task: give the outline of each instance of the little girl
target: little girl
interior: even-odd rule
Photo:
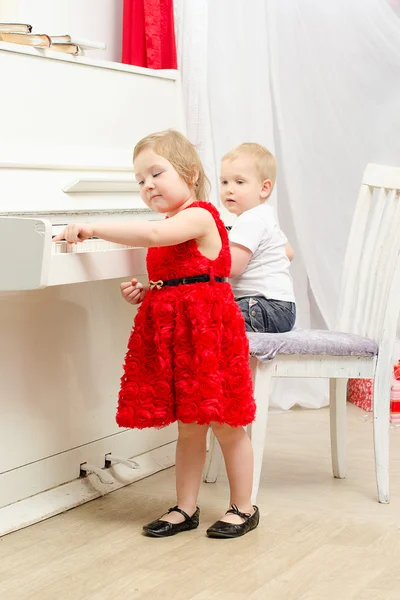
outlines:
[[[176,482],[177,504],[161,517],[143,527],[144,533],[154,537],[165,537],[198,527],[200,510],[196,505],[206,453],[206,434],[210,425],[219,442],[223,453],[230,486],[230,506],[224,517],[206,530],[209,537],[229,538],[241,536],[258,526],[259,509],[251,503],[253,456],[250,440],[243,427],[255,420],[255,410],[249,361],[249,351],[244,322],[227,279],[231,265],[228,236],[217,210],[205,200],[207,180],[200,160],[194,148],[184,136],[175,131],[165,131],[150,135],[140,141],[134,149],[134,169],[143,200],[149,208],[166,215],[166,220],[149,222],[136,221],[71,224],[54,241],[65,239],[72,244],[94,237],[125,245],[147,247],[148,288],[145,294],[139,290],[143,300],[137,314],[129,340],[118,403],[117,424],[131,428],[164,427],[178,420],[178,437],[176,455]]]

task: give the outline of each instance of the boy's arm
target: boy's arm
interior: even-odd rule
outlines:
[[[294,251],[290,243],[288,242],[287,241],[285,248],[286,254],[290,262],[293,260],[294,256]]]
[[[245,271],[252,256],[251,250],[239,244],[230,241],[231,261],[232,259],[230,277],[237,277],[241,275]]]

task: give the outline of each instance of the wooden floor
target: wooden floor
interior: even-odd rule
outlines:
[[[0,600],[240,600],[400,600],[400,428],[391,428],[391,505],[379,505],[376,500],[372,448],[372,422],[363,412],[349,405],[348,476],[346,480],[335,480],[331,477],[328,420],[328,411],[295,411],[271,416],[259,501],[262,520],[258,529],[239,540],[213,540],[205,537],[205,528],[221,515],[227,498],[227,480],[223,474],[217,484],[203,484],[201,492],[201,524],[198,530],[167,539],[144,538],[140,533],[142,524],[158,516],[174,502],[174,473],[170,469],[45,522],[2,538],[0,542]]]

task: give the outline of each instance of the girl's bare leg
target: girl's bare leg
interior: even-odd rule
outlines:
[[[177,505],[190,516],[196,511],[197,502],[206,455],[206,436],[209,425],[185,424],[178,422],[178,428],[179,432],[176,451],[176,483]],[[183,522],[184,518],[179,512],[173,512],[162,517],[163,520],[173,523],[178,523]]]
[[[213,423],[212,428],[220,444],[224,458],[230,487],[230,505],[235,504],[242,513],[246,513],[253,514],[254,510],[251,500],[251,496],[253,479],[253,451],[250,439],[244,428],[240,427],[235,428],[230,426]],[[232,523],[240,524],[244,522],[238,515],[228,514],[220,520]]]

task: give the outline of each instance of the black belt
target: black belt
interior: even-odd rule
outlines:
[[[202,275],[192,276],[178,279],[151,281],[149,281],[149,289],[155,289],[153,288],[160,289],[166,286],[175,286],[183,284],[190,284],[204,282],[211,282],[211,277],[207,273]],[[226,282],[228,278],[214,276],[213,280],[217,282]]]

